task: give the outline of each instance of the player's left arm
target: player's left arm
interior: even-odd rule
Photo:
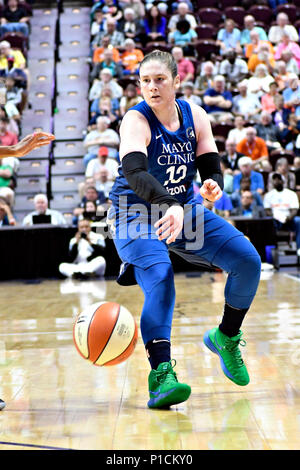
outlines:
[[[223,177],[220,165],[220,158],[213,134],[210,122],[206,112],[200,107],[196,105],[191,105],[196,135],[197,144],[196,155],[196,167],[199,172],[201,178],[202,184],[200,191],[203,198],[213,202],[217,200],[222,196],[223,182]]]

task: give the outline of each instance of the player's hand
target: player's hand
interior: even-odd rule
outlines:
[[[156,234],[159,240],[167,239],[166,242],[168,244],[174,242],[181,231],[183,226],[184,214],[183,208],[178,205],[173,205],[166,211],[165,215],[154,224],[154,227],[157,228]]]
[[[209,200],[209,201],[214,202],[221,198],[222,195],[222,191],[217,182],[211,179],[206,179],[200,189],[200,193],[203,198]]]
[[[27,136],[15,145],[15,148],[17,152],[16,156],[21,157],[26,155],[32,151],[42,146],[43,146],[47,145],[51,143],[51,141],[55,140],[55,136],[52,134],[44,132],[37,132]]]

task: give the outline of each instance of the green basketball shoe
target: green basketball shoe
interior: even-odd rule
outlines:
[[[241,339],[243,333],[239,330],[239,334],[233,337],[229,337],[221,332],[219,328],[213,328],[205,333],[204,338],[204,343],[210,350],[218,355],[220,359],[223,372],[228,378],[238,385],[243,386],[247,385],[250,381],[247,369],[242,358],[238,345],[245,346],[246,342]]]
[[[148,379],[150,400],[148,402],[148,408],[165,408],[186,401],[189,397],[191,393],[191,387],[186,384],[178,382],[176,374],[173,369],[176,364],[176,360],[171,360],[173,361],[160,363],[156,370],[151,370]]]

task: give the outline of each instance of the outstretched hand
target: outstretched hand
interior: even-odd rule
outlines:
[[[214,202],[221,198],[222,194],[222,191],[217,182],[211,179],[206,179],[203,183],[200,189],[200,193],[203,198],[209,200],[209,201]]]
[[[31,151],[43,146],[47,145],[51,143],[51,141],[55,140],[55,136],[52,134],[44,132],[37,132],[27,136],[20,141],[15,145],[15,149],[17,153],[15,156],[20,157],[24,156],[31,152]]]

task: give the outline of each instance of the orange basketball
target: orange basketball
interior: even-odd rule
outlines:
[[[124,361],[133,353],[137,340],[138,335],[136,323],[132,315],[125,307],[114,302],[98,302],[88,307],[76,317],[73,329],[73,337],[76,348],[81,356],[87,360],[98,366],[107,366],[119,364]]]

